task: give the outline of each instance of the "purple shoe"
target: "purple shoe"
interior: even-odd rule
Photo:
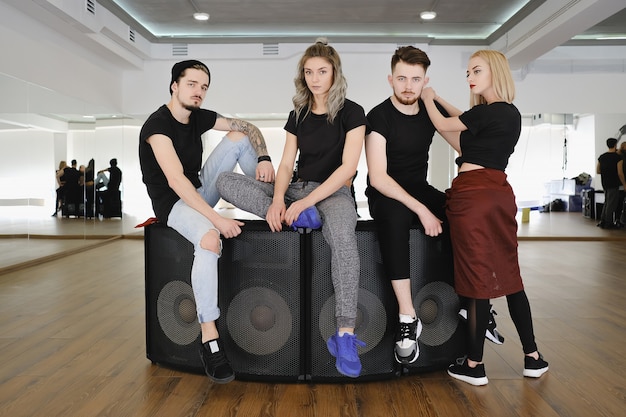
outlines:
[[[362,368],[358,352],[358,347],[365,347],[365,343],[357,338],[355,334],[345,334],[340,337],[337,332],[327,340],[327,346],[331,355],[336,358],[336,369],[342,374],[349,377],[355,378],[359,376]]]
[[[322,228],[322,223],[321,218],[318,211],[315,206],[311,206],[301,212],[298,218],[292,223],[291,227],[300,233],[308,233],[312,230]]]

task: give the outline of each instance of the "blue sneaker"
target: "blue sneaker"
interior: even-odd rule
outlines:
[[[301,233],[308,233],[312,230],[322,228],[322,223],[321,218],[318,211],[315,206],[311,206],[301,212],[298,218],[292,223],[291,227],[295,230]]]
[[[349,377],[355,378],[359,376],[361,371],[361,365],[357,350],[357,346],[365,347],[366,343],[356,338],[357,335],[345,333],[342,337],[336,333],[328,339],[327,344],[328,349],[332,356],[336,358],[336,369],[342,374]]]

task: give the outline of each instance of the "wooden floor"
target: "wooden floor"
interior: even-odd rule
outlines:
[[[323,416],[543,416],[622,416],[626,407],[626,231],[600,231],[594,221],[577,216],[555,217],[566,213],[535,214],[527,230],[545,221],[543,232],[533,229],[531,236],[520,235],[520,262],[533,313],[538,347],[550,364],[550,371],[537,381],[522,377],[523,357],[504,299],[494,300],[498,327],[507,339],[501,347],[486,342],[485,361],[489,384],[478,388],[451,379],[444,371],[408,376],[388,381],[344,384],[284,384],[235,381],[226,385],[215,385],[205,377],[152,366],[145,353],[144,249],[142,239],[102,239],[101,244],[75,253],[70,248],[64,256],[0,271],[0,416]],[[568,228],[558,233],[557,223]],[[571,226],[581,231],[573,236]]]

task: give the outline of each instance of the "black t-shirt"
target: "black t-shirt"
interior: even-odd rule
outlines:
[[[122,177],[122,173],[120,169],[116,166],[114,167],[112,166],[108,168],[110,178],[106,188],[109,190],[119,190],[119,187],[121,183]]]
[[[435,128],[429,117],[422,100],[418,101],[420,111],[414,115],[407,115],[399,111],[393,104],[392,99],[388,98],[370,111],[367,116],[372,131],[377,132],[386,139],[387,174],[397,182],[401,187],[409,192],[416,186],[427,184],[427,178],[429,154],[429,149],[432,143]],[[369,196],[377,191],[370,185],[368,176],[368,186],[365,193]],[[446,115],[442,108],[438,106]]]
[[[495,103],[476,105],[458,117],[468,129],[461,133],[460,139],[461,155],[456,161],[459,166],[464,162],[476,164],[488,168],[505,171],[509,158],[513,152],[521,131],[521,116],[517,108],[512,104],[504,102],[494,102]]]
[[[295,111],[291,111],[284,129],[297,137],[298,147],[300,152],[298,162],[298,178],[307,181],[324,182],[342,163],[342,156],[347,132],[357,127],[365,125],[368,134],[369,128],[363,108],[350,100],[346,99],[343,107],[336,116],[333,124],[329,124],[326,115],[306,114],[307,109],[302,109],[302,113],[307,115],[296,124]]]
[[[167,223],[167,219],[172,207],[180,198],[169,186],[165,175],[157,162],[151,147],[146,141],[150,136],[157,134],[163,134],[171,139],[177,155],[183,167],[184,174],[197,189],[201,186],[199,172],[202,166],[202,153],[203,149],[201,135],[212,128],[215,124],[218,115],[213,111],[202,109],[192,111],[188,124],[182,124],[175,119],[166,105],[163,105],[146,120],[140,132],[139,155],[143,181],[146,185],[148,193],[152,201],[152,206],[157,217],[162,223]]]
[[[67,188],[78,187],[79,185],[81,174],[76,168],[70,167],[65,167],[63,175],[59,178],[64,184]]]
[[[603,189],[618,188],[621,184],[618,174],[617,167],[619,161],[622,160],[621,156],[615,152],[606,152],[601,155],[598,159],[600,165],[600,169],[601,181]]]

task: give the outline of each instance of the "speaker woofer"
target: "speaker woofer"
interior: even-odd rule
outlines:
[[[358,349],[360,354],[364,354],[379,345],[385,333],[387,325],[387,316],[385,308],[380,299],[371,292],[363,288],[359,288],[357,314],[357,319],[355,331],[359,339],[365,342],[366,346]],[[333,295],[326,300],[321,309],[319,320],[319,329],[321,338],[325,341],[336,332],[335,321],[335,296]]]
[[[228,330],[232,338],[239,347],[250,354],[259,355],[267,355],[279,351],[286,343],[291,335],[293,326],[293,319],[289,306],[279,294],[270,288],[262,287],[251,287],[243,290],[234,296],[227,310],[226,318]]]
[[[430,346],[438,346],[444,344],[453,336],[457,329],[458,322],[459,300],[457,295],[452,287],[446,283],[441,281],[435,281],[424,285],[414,298],[414,305],[421,320],[423,325],[423,329],[419,339],[420,342]]]
[[[192,289],[190,285],[182,281],[171,281],[164,285],[157,298],[157,316],[159,324],[165,335],[173,342],[182,346],[188,345],[196,340],[200,333],[200,325],[196,317],[196,307]]]

